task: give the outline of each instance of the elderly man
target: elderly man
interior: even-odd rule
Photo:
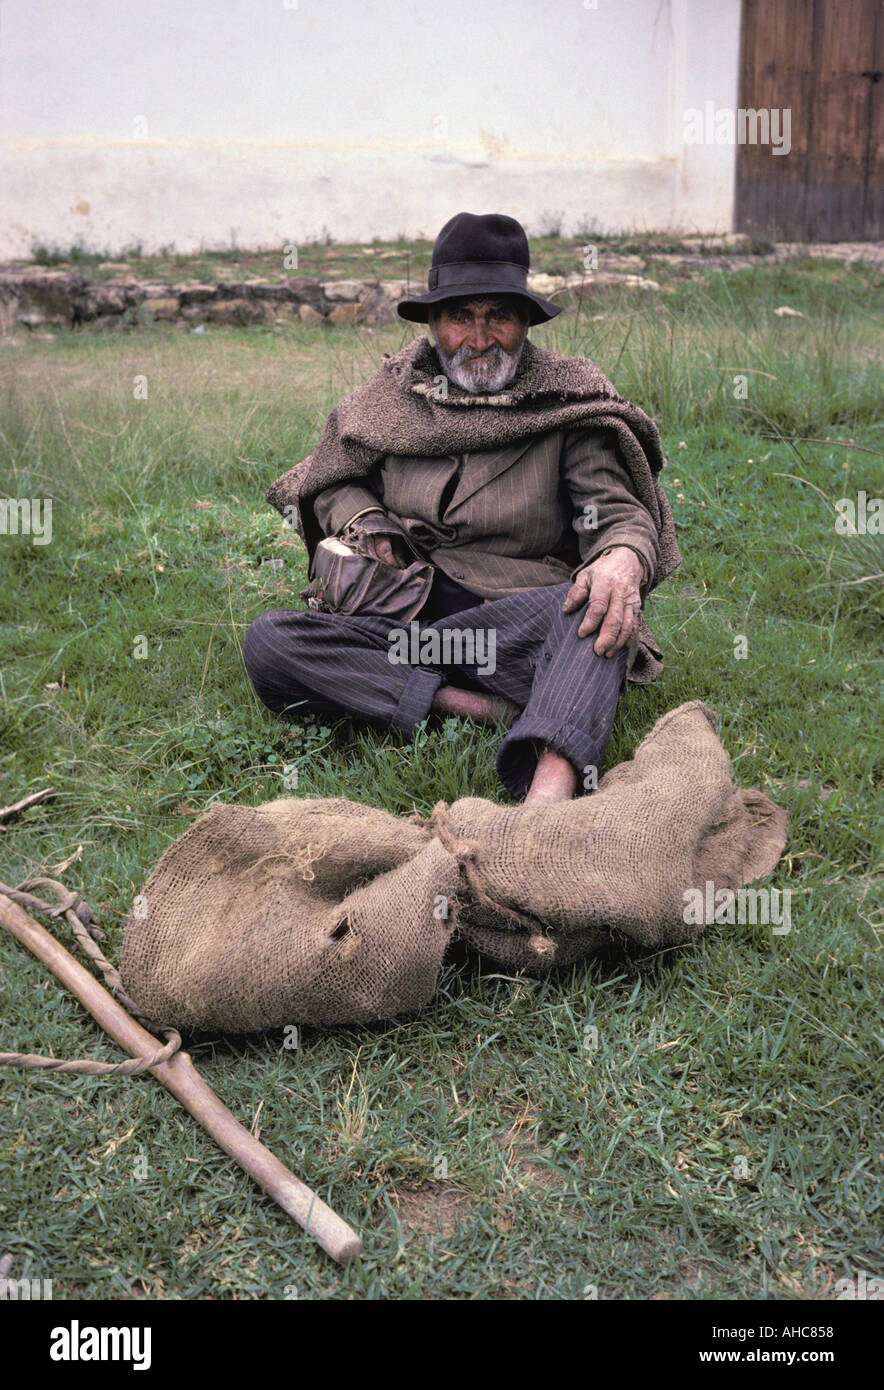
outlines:
[[[272,484],[267,499],[298,526],[312,560],[322,536],[359,536],[378,563],[404,571],[421,560],[432,566],[432,583],[412,628],[460,634],[457,662],[441,657],[396,665],[390,649],[395,627],[389,616],[363,609],[355,613],[279,610],[263,614],[249,628],[242,648],[247,671],[262,701],[278,713],[293,709],[344,715],[409,735],[430,712],[507,724],[497,755],[498,775],[514,797],[530,801],[567,799],[596,785],[623,681],[646,682],[660,673],[661,655],[643,621],[642,599],[680,563],[670,507],[656,477],[663,463],[658,431],[646,414],[622,398],[592,362],[536,348],[527,338],[529,327],[553,318],[561,308],[528,290],[528,241],[520,224],[507,216],[458,214],[444,226],[435,243],[427,293],[399,303],[400,317],[429,324],[435,346],[423,337],[387,359],[376,375],[334,409],[315,452]],[[465,636],[494,635],[495,661],[482,663]]]

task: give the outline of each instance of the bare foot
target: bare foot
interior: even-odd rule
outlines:
[[[468,691],[449,685],[443,685],[438,688],[431,705],[431,710],[441,714],[472,718],[478,721],[492,723],[503,720],[508,726],[514,721],[520,711],[515,704],[503,698],[479,692]]]
[[[577,772],[573,765],[565,758],[550,749],[546,749],[539,758],[533,779],[524,803],[568,801],[573,797],[577,784]]]

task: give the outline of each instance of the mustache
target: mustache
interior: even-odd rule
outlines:
[[[465,362],[480,361],[489,358],[496,360],[503,358],[508,359],[516,354],[508,353],[498,344],[494,345],[480,352],[473,351],[466,347],[462,347],[455,352],[451,359],[453,365],[460,365]]]
[[[436,348],[445,373],[461,388],[473,393],[502,389],[514,377],[524,346],[525,337],[513,352],[507,352],[497,341],[481,352],[464,343],[449,357],[439,340],[438,335],[434,333]]]

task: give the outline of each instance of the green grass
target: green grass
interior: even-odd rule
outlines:
[[[801,262],[670,282],[668,295],[612,288],[534,336],[537,342],[598,359],[624,393],[659,418],[685,565],[651,600],[647,616],[667,655],[663,680],[622,700],[606,764],[628,757],[662,711],[699,697],[716,709],[740,785],[764,787],[793,817],[786,855],[770,882],[792,892],[792,933],[775,937],[763,926],[711,927],[695,947],[640,959],[594,963],[551,981],[515,979],[473,961],[447,967],[436,1002],[419,1017],[370,1028],[304,1032],[300,1050],[286,1051],[279,1036],[196,1040],[194,1060],[228,1106],[364,1235],[365,1256],[345,1272],[332,1265],[233,1165],[155,1082],[0,1072],[0,1250],[16,1255],[15,1277],[53,1278],[56,1297],[580,1298],[594,1285],[600,1298],[822,1298],[859,1269],[882,1275],[880,1168],[882,1153],[881,789],[882,584],[866,578],[872,538],[837,534],[833,501],[883,491],[881,284],[867,268]],[[283,725],[257,704],[241,666],[240,640],[262,609],[298,601],[306,560],[299,540],[262,501],[267,483],[310,451],[329,408],[411,335],[406,327],[355,333],[294,325],[284,330],[137,331],[122,341],[83,331],[0,351],[0,495],[54,498],[52,544],[0,536],[0,804],[52,782],[59,796],[0,829],[0,877],[12,883],[83,850],[65,877],[97,909],[116,958],[125,914],[159,856],[210,800],[260,801],[284,793],[283,770],[295,761],[303,796],[348,795],[403,813],[471,793],[507,800],[495,780],[493,731],[452,722],[420,730],[412,744],[343,723]],[[119,1054],[77,1004],[12,939],[0,936],[0,1048],[118,1060]],[[148,400],[133,398],[134,377],[147,376]],[[748,398],[734,397],[735,375],[748,377]],[[733,658],[738,635],[748,638],[748,658]],[[803,318],[773,315],[785,303]]]

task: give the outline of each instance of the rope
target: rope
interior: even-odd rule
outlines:
[[[547,936],[543,924],[537,919],[507,906],[492,898],[486,889],[476,862],[481,847],[478,842],[458,838],[451,821],[447,804],[442,801],[436,803],[430,817],[424,818],[416,811],[408,820],[432,830],[443,846],[458,862],[465,876],[468,885],[478,902],[494,913],[508,919],[516,928],[530,930],[532,937]]]
[[[155,1025],[123,989],[119,971],[104,955],[96,942],[106,936],[95,924],[95,914],[76,892],[49,878],[38,877],[23,881],[16,889],[0,882],[0,893],[22,906],[53,919],[66,918],[81,949],[100,970],[112,994],[138,1022],[150,1030],[164,1036],[168,1041],[149,1057],[131,1058],[119,1063],[105,1063],[87,1059],[66,1060],[30,1054],[0,1052],[0,1065],[95,1076],[104,1075],[132,1076],[141,1074],[172,1057],[182,1046],[180,1034],[172,1028]],[[36,888],[51,891],[59,898],[56,904],[44,901],[29,891]]]

